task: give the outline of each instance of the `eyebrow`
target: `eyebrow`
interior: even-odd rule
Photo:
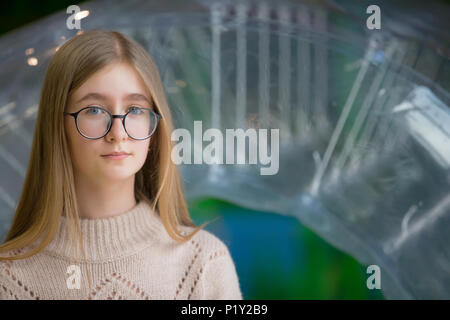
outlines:
[[[98,93],[92,92],[94,93],[89,93],[75,102],[77,104],[87,100],[95,100],[108,101],[108,97],[99,93]],[[152,104],[148,98],[144,95],[137,93],[130,93],[132,94],[128,94],[125,98],[125,100],[138,101],[142,101],[146,102],[151,105]]]

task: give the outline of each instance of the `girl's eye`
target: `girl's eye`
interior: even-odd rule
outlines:
[[[139,114],[143,111],[138,107],[130,107],[129,109],[129,113],[130,112],[134,114]]]
[[[102,111],[101,110],[101,109],[97,107],[92,106],[88,109],[88,113],[91,114],[97,114]]]

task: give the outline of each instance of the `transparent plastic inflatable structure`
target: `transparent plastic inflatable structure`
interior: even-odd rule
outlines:
[[[297,1],[105,1],[83,3],[80,10],[89,10],[89,15],[80,21],[81,30],[69,30],[65,24],[69,14],[63,11],[0,38],[0,222],[2,237],[6,235],[24,180],[33,134],[41,88],[48,63],[58,47],[78,32],[98,28],[113,29],[131,36],[146,48],[158,64],[177,128],[187,128],[192,137],[192,158],[202,159],[203,151],[210,142],[201,138],[207,129],[214,128],[223,133],[223,145],[226,145],[226,129],[251,129],[257,136],[246,140],[245,152],[234,155],[245,163],[224,164],[210,164],[205,163],[180,165],[188,198],[213,196],[253,209],[294,216],[330,243],[353,256],[364,265],[378,265],[381,271],[381,288],[387,299],[450,299],[450,71],[448,41],[448,6],[428,13],[424,8],[406,7],[386,1],[381,3],[381,30],[366,27],[368,1],[323,1],[319,4]],[[256,163],[250,163],[250,150],[258,150]],[[271,167],[274,174],[263,174],[261,169]],[[201,130],[195,129],[195,121],[201,121]],[[260,153],[272,157],[270,164]],[[279,141],[276,136],[271,129],[278,129]],[[263,128],[268,136],[264,142]],[[277,169],[275,155],[279,153]]]

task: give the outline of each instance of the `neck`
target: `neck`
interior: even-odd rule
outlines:
[[[137,202],[134,191],[134,175],[126,179],[109,181],[89,179],[85,176],[78,174],[75,179],[75,187],[79,212],[79,217],[85,219],[96,219],[113,217],[130,210],[136,206]]]

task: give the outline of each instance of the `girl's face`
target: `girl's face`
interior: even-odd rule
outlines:
[[[132,178],[143,166],[147,156],[151,138],[144,140],[135,140],[129,137],[123,126],[122,119],[118,118],[113,118],[112,126],[107,135],[100,139],[92,140],[83,137],[77,130],[74,118],[69,115],[65,115],[65,130],[70,149],[75,177],[81,175],[96,183],[108,182]],[[91,105],[99,106],[107,110],[112,114],[123,115],[133,106],[153,109],[150,103],[151,99],[149,95],[144,82],[137,72],[127,64],[117,63],[108,66],[94,74],[70,96],[65,111],[72,113]],[[131,154],[127,157],[120,160],[106,158],[102,156],[114,152],[125,152]]]

